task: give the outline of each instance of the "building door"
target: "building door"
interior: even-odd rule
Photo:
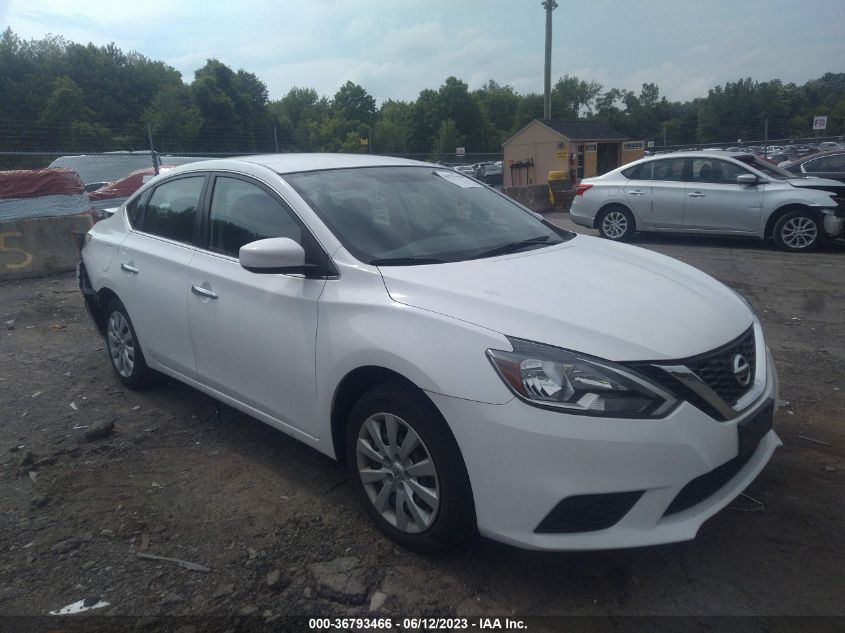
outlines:
[[[598,152],[597,161],[597,175],[601,175],[613,170],[619,166],[619,143],[599,143],[597,151]]]

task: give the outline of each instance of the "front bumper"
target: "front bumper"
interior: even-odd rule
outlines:
[[[728,481],[695,505],[667,515],[666,511],[686,485],[738,457],[738,426],[778,398],[777,375],[767,348],[767,385],[757,401],[739,416],[727,422],[719,422],[685,402],[663,420],[589,418],[540,409],[515,399],[504,405],[491,405],[428,393],[451,426],[465,460],[473,490],[479,531],[487,537],[525,548],[543,550],[614,549],[692,540],[703,523],[739,495],[759,474],[781,442],[774,430],[768,431],[738,471],[732,471]],[[608,495],[642,490],[630,509],[610,528],[574,533],[537,533],[538,526],[562,500],[579,495]]]

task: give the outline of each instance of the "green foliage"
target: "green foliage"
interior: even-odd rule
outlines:
[[[374,98],[362,87],[348,80],[338,91],[334,97],[332,104],[339,116],[350,122],[367,125],[371,125],[375,122],[376,114],[376,103]]]
[[[435,154],[449,154],[454,153],[457,147],[463,147],[465,143],[465,137],[459,131],[455,121],[450,118],[442,122],[435,139],[435,143],[431,151]]]
[[[543,95],[535,93],[522,94],[491,79],[472,92],[466,83],[451,75],[436,89],[423,89],[414,101],[385,100],[380,107],[364,87],[347,80],[330,99],[307,87],[295,87],[279,100],[270,101],[266,85],[254,74],[242,69],[235,71],[218,60],[210,58],[187,85],[177,70],[136,53],[124,53],[113,44],[102,46],[75,44],[55,35],[27,42],[7,28],[0,36],[0,147],[7,150],[78,150],[139,149],[147,146],[146,125],[150,128],[158,150],[168,152],[242,152],[275,151],[276,141],[280,151],[369,151],[359,140],[368,137],[375,153],[450,154],[460,145],[470,153],[499,152],[503,141],[532,120],[543,116]],[[813,115],[828,114],[828,136],[845,135],[845,73],[828,73],[801,86],[776,80],[760,82],[747,77],[712,88],[705,97],[686,102],[668,101],[654,83],[643,84],[638,92],[614,88],[566,74],[552,88],[552,118],[591,118],[607,123],[633,139],[644,139],[671,145],[762,140],[766,119],[770,138],[809,137]]]

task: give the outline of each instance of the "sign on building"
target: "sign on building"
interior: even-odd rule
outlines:
[[[457,147],[456,150],[456,156],[460,157],[464,157],[466,153],[465,151],[465,147]]]
[[[813,120],[813,124],[812,129],[815,130],[826,130],[827,121],[828,117],[826,116],[815,116]]]

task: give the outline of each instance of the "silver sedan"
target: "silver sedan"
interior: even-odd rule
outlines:
[[[747,236],[771,239],[784,250],[807,251],[818,246],[823,239],[842,235],[845,222],[845,184],[821,178],[800,178],[752,155],[705,152],[678,152],[636,161],[598,177],[583,179],[577,187],[571,210],[574,223],[597,229],[603,237],[617,241],[627,240],[637,231],[646,231]]]

